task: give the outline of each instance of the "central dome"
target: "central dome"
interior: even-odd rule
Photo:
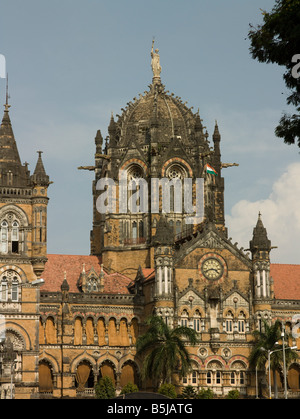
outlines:
[[[150,90],[144,93],[144,95],[140,95],[139,99],[134,98],[133,101],[128,103],[121,116],[117,115],[118,119],[114,127],[110,126],[110,128],[114,128],[118,139],[117,141],[119,146],[125,146],[134,139],[141,143],[147,143],[151,142],[150,137],[151,128],[156,128],[156,135],[159,143],[164,144],[168,143],[175,137],[180,137],[182,144],[187,144],[194,139],[194,135],[195,131],[202,131],[202,127],[199,114],[195,114],[179,98],[168,92],[160,82],[156,82],[149,86]]]
[[[129,147],[134,143],[142,145],[155,143],[166,145],[176,138],[180,141],[182,145],[192,147],[201,143],[206,143],[207,137],[204,133],[200,118],[199,113],[193,114],[192,108],[188,108],[181,98],[165,90],[165,86],[161,83],[160,72],[161,72],[160,59],[157,48],[154,53],[153,40],[151,55],[152,58],[151,65],[153,73],[153,79],[148,91],[146,91],[137,98],[135,97],[132,101],[128,102],[126,108],[122,108],[122,114],[117,116],[117,121],[112,117],[110,122],[109,129],[110,147]]]

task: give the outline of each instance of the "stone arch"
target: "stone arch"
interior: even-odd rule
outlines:
[[[110,317],[107,328],[108,334],[108,342],[109,346],[118,346],[118,341],[117,326],[117,322],[115,317]]]
[[[20,276],[22,284],[28,282],[27,277],[25,273],[20,267],[13,265],[3,265],[0,269],[0,274],[2,274],[7,271],[11,271],[10,270],[14,271]]]
[[[39,391],[40,393],[53,392],[54,384],[54,375],[53,366],[51,362],[50,362],[45,358],[39,361]]]
[[[117,369],[116,364],[112,361],[110,357],[105,357],[107,358],[103,359],[101,363],[99,363],[99,379],[105,376],[108,376],[113,381],[114,385],[116,385],[117,379]]]
[[[129,359],[129,360],[125,361],[120,368],[120,386],[123,387],[127,384],[130,383],[134,384],[139,385],[139,377],[138,368],[135,362],[134,361]]]
[[[54,374],[58,374],[60,371],[60,365],[58,364],[58,360],[51,354],[45,351],[43,351],[40,357],[39,362],[39,363],[44,361],[47,362],[48,362],[52,369],[53,373]]]
[[[54,316],[50,315],[48,315],[45,322],[45,343],[48,344],[56,344],[57,342],[57,337],[56,324]]]
[[[16,344],[16,350],[20,351],[27,350],[32,350],[32,345],[31,338],[28,332],[23,327],[16,323],[11,321],[8,321],[5,323],[0,324],[0,328],[1,330],[2,326],[5,328],[5,332],[6,338],[10,336],[14,344],[14,348]]]
[[[97,319],[97,324],[96,326],[98,338],[98,345],[100,346],[104,346],[107,344],[106,341],[105,336],[106,338],[106,325],[105,318],[102,316]]]
[[[139,335],[139,325],[140,323],[138,318],[136,317],[135,317],[131,319],[130,326],[130,330],[132,342],[133,345],[135,345],[138,337]]]
[[[233,365],[235,363],[240,363],[236,365],[239,365],[245,369],[246,369],[250,366],[249,365],[248,359],[241,355],[236,355],[229,359],[228,364],[229,369],[233,368],[232,364]]]
[[[89,359],[91,358],[85,354],[81,359],[78,363],[77,361],[75,376],[75,386],[79,392],[82,391],[86,388],[94,388],[95,380],[95,374],[94,367],[95,363],[93,359]]]
[[[120,320],[119,327],[119,345],[122,346],[128,346],[130,345],[128,331],[128,321],[126,317],[122,317]]]
[[[86,339],[86,344],[89,345],[94,345],[94,318],[91,316],[87,316],[85,323]]]
[[[204,366],[207,370],[208,368],[217,367],[219,363],[219,365],[221,369],[225,369],[226,367],[226,363],[224,359],[220,356],[212,356],[214,355],[207,357],[204,363]],[[214,362],[215,364],[215,365],[213,364]]]
[[[193,177],[193,172],[191,167],[186,161],[181,158],[177,157],[175,157],[166,161],[163,166],[162,169],[161,173],[162,177],[166,177],[168,169],[175,165],[183,169],[184,169],[185,173],[190,177]]]
[[[148,168],[146,164],[141,160],[136,158],[133,158],[128,160],[121,166],[120,170],[124,170],[128,171],[129,168],[132,167],[136,166],[141,169],[144,174],[144,176],[148,174]]]
[[[84,361],[89,363],[94,368],[96,368],[96,364],[95,360],[92,355],[84,351],[73,359],[70,365],[70,371],[73,375],[75,373],[77,368],[80,363],[84,362]]]
[[[298,363],[294,363],[289,367],[287,375],[288,385],[291,390],[295,391],[299,391],[300,387],[300,366]]]
[[[74,318],[74,345],[82,345],[83,343],[83,316],[79,315]]]
[[[15,216],[19,221],[21,226],[24,227],[28,227],[29,224],[27,215],[24,211],[23,209],[16,205],[11,204],[7,204],[0,209],[0,220],[6,218],[9,213],[13,213]]]

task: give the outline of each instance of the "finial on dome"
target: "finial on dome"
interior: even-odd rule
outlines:
[[[152,61],[151,59],[151,64],[153,75],[153,84],[160,83],[160,75],[161,71],[160,60],[159,50],[157,49],[156,48],[154,52],[154,44],[155,40],[153,38],[152,44],[151,55]]]

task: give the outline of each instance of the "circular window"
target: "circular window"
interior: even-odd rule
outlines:
[[[145,177],[143,176],[144,174],[142,168],[138,165],[131,165],[127,170],[127,172],[128,180],[132,180],[139,179]]]
[[[175,164],[169,167],[166,172],[166,177],[168,177],[170,179],[177,179],[175,178],[181,179],[187,176],[184,168],[182,166]]]

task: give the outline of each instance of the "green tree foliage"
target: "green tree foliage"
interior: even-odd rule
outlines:
[[[208,388],[208,389],[201,388],[197,396],[195,397],[198,399],[212,399],[216,396],[215,395],[212,390]]]
[[[197,396],[195,389],[190,385],[187,386],[182,389],[182,390],[181,394],[184,399],[192,399],[196,398],[196,394]]]
[[[278,320],[271,325],[266,322],[263,323],[262,331],[256,330],[253,332],[254,340],[254,346],[250,355],[249,360],[251,365],[258,368],[263,370],[266,368],[268,359],[268,351],[272,351],[276,349],[280,349],[280,345],[277,345],[278,341],[280,341],[281,337],[282,328],[281,324]],[[276,376],[275,371],[282,370],[283,360],[283,351],[279,350],[271,354],[270,361],[271,369],[273,372],[274,382],[274,386],[277,387],[276,380]],[[286,367],[291,363],[298,359],[298,355],[296,351],[290,349],[285,351],[286,363]]]
[[[195,345],[197,341],[197,333],[191,328],[180,326],[172,328],[167,325],[161,317],[153,316],[147,320],[148,328],[147,332],[138,338],[137,345],[137,354],[144,357],[143,363],[142,374],[143,378],[149,378],[164,383],[170,383],[174,373],[179,371],[180,377],[186,375],[190,368],[191,362],[188,350],[185,344]]]
[[[177,393],[176,392],[175,387],[173,384],[169,384],[165,383],[166,384],[162,384],[158,390],[158,393],[170,398],[175,398],[177,397]]]
[[[120,394],[125,394],[138,392],[139,390],[137,386],[137,385],[134,384],[130,382],[126,384],[122,389]]]
[[[116,395],[115,391],[115,387],[111,378],[106,376],[100,378],[99,382],[96,384],[95,389],[95,397],[98,399],[111,399],[115,397]]]
[[[229,391],[226,397],[226,399],[238,399],[240,398],[240,394],[238,390],[233,390]]]
[[[300,54],[300,0],[276,0],[275,5],[270,12],[262,11],[263,17],[263,24],[256,26],[250,25],[250,30],[248,36],[251,42],[250,50],[252,57],[260,62],[269,63],[275,63],[286,68],[286,70],[283,76],[286,86],[289,90],[289,94],[287,98],[287,104],[292,105],[296,108],[296,112],[292,114],[284,113],[278,125],[275,129],[275,134],[279,137],[283,139],[285,143],[290,144],[297,143],[300,148],[300,79],[297,74],[300,76],[300,66],[295,75],[295,68],[297,61],[295,55]]]

